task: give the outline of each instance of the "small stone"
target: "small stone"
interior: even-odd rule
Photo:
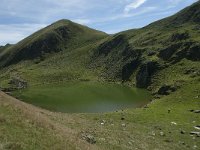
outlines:
[[[121,117],[121,120],[125,120],[125,118],[123,117]]]
[[[195,136],[200,137],[200,132],[190,132],[190,135],[197,135]]]
[[[89,134],[82,134],[82,139],[87,141],[87,142],[91,144],[95,144],[96,142],[96,141],[93,135]]]
[[[193,148],[196,149],[197,149],[197,145],[194,145]]]
[[[194,128],[198,130],[200,130],[200,126],[195,126]]]
[[[152,134],[154,137],[156,135],[155,132],[152,131],[151,135]]]
[[[100,124],[103,125],[106,123],[105,119],[104,121],[103,119]]]
[[[165,136],[164,132],[160,132],[160,136]]]
[[[185,145],[185,142],[181,141],[179,141],[179,144]]]
[[[181,130],[180,134],[181,132],[181,134],[185,134],[185,131]]]
[[[200,110],[195,110],[192,112],[196,113],[200,113]]]
[[[126,124],[124,123],[120,125],[122,125],[122,127],[126,127]]]
[[[175,122],[171,122],[172,125],[177,125],[177,123]]]

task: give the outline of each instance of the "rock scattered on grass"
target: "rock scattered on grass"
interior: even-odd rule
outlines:
[[[190,135],[194,135],[198,137],[200,137],[200,132],[190,132]]]
[[[121,124],[122,127],[126,127],[126,124],[124,123]]]
[[[153,130],[151,133],[152,136],[155,136],[156,134]]]
[[[181,134],[185,134],[186,132],[183,130],[180,131]]]
[[[165,85],[165,84],[161,86],[158,91],[157,94],[162,95],[168,95],[173,92],[174,92],[179,88],[177,86],[171,85]]]
[[[171,125],[177,125],[177,123],[175,122],[171,122]]]
[[[86,133],[82,133],[81,135],[82,139],[86,141],[91,144],[95,144],[96,142],[96,140],[94,136],[90,134]]]
[[[179,144],[184,145],[185,145],[185,142],[181,141],[179,141]]]
[[[200,113],[200,110],[188,110],[191,112],[196,113]]]
[[[197,146],[195,145],[192,147],[195,149],[197,149]]]
[[[165,136],[165,133],[164,132],[160,132],[160,136]]]
[[[102,125],[104,125],[106,122],[107,121],[103,120],[99,123]]]
[[[121,117],[121,120],[125,120],[125,118],[123,117]]]
[[[194,128],[198,130],[200,130],[200,126],[195,126]]]

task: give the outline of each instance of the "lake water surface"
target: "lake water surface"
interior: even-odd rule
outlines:
[[[109,84],[94,82],[75,82],[71,83],[56,85],[49,85],[33,87],[27,89],[20,92],[14,94],[24,101],[49,110],[54,111],[60,112],[77,113],[89,113],[106,112],[110,112],[128,108],[135,108],[143,106],[149,102],[150,98],[150,94],[146,90],[131,88],[124,86],[116,84]]]

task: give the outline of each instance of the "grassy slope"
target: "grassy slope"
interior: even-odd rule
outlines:
[[[20,149],[34,149],[35,147],[38,149],[47,149],[52,146],[57,148],[68,149],[73,149],[77,146],[87,150],[87,146],[92,149],[96,148],[108,150],[115,149],[164,149],[168,150],[185,149],[198,149],[200,146],[199,137],[189,135],[190,131],[199,131],[193,128],[200,124],[200,115],[190,112],[191,109],[197,110],[200,106],[200,99],[196,97],[200,94],[199,87],[200,89],[200,78],[185,75],[181,76],[180,80],[186,80],[189,82],[184,82],[181,89],[168,96],[165,96],[160,99],[155,99],[152,103],[148,105],[148,108],[120,111],[116,113],[100,114],[71,114],[53,113],[36,108],[33,106],[19,102],[12,98],[1,93],[1,122],[0,126],[1,132],[6,134],[1,134],[0,142],[5,146],[7,145],[20,146]],[[97,143],[93,145],[87,145],[87,141],[81,140],[81,134],[84,133],[93,135],[97,141]],[[62,141],[63,135],[59,129],[61,129],[68,132],[64,135],[68,141]],[[63,148],[63,144],[71,145],[71,147]],[[200,63],[187,62],[194,66]],[[77,141],[80,140],[80,143],[73,141],[74,137]],[[164,76],[164,79],[169,80],[168,76]],[[101,125],[102,120],[104,120],[105,124]],[[167,70],[166,70],[160,74],[165,74]],[[174,75],[180,75],[177,71]],[[177,125],[170,123],[175,121]],[[176,67],[181,69],[181,65]],[[171,113],[168,113],[168,109],[170,109]],[[126,120],[121,120],[122,116]],[[186,133],[181,134],[181,130]],[[45,138],[41,140],[41,137],[49,137]],[[32,144],[35,140],[36,145]],[[170,70],[175,68],[173,67],[168,69]],[[10,130],[11,127],[16,130]],[[86,148],[82,146],[86,144]],[[16,120],[22,120],[20,122]],[[164,136],[160,134],[164,133]]]
[[[191,137],[188,132],[195,131],[194,126],[199,125],[199,114],[195,114],[187,111],[191,109],[199,109],[200,105],[200,99],[195,97],[200,96],[200,78],[195,72],[199,72],[200,62],[184,55],[175,64],[173,60],[177,60],[177,55],[173,54],[169,59],[165,60],[159,57],[159,52],[173,44],[190,42],[195,43],[199,43],[200,36],[199,31],[199,25],[195,20],[197,15],[193,15],[194,20],[182,19],[181,25],[174,22],[173,18],[177,20],[184,14],[180,13],[174,17],[150,25],[142,29],[126,31],[112,37],[103,36],[93,43],[79,46],[71,51],[62,51],[53,55],[49,54],[45,55],[45,60],[35,64],[31,61],[25,61],[1,70],[1,83],[6,86],[11,76],[19,76],[28,81],[31,85],[45,83],[62,81],[87,79],[94,80],[98,80],[101,76],[111,78],[115,80],[120,78],[121,68],[135,58],[127,57],[129,53],[121,60],[121,54],[127,51],[127,47],[134,51],[142,51],[141,61],[157,61],[160,65],[167,66],[153,74],[151,88],[154,92],[163,84],[173,84],[177,83],[181,86],[177,91],[167,96],[162,96],[161,99],[156,99],[150,104],[148,108],[132,110],[127,110],[122,112],[105,114],[66,114],[48,113],[47,118],[55,122],[63,127],[74,131],[79,140],[81,132],[90,132],[97,140],[96,146],[102,149],[164,149],[192,149],[198,149],[200,146],[198,137]],[[117,48],[111,48],[111,53],[106,56],[102,55],[96,59],[97,61],[90,66],[93,70],[87,67],[90,58],[88,54],[93,54],[93,49],[98,50],[102,52],[98,45],[105,42],[108,45],[114,43],[119,35],[123,35],[118,40],[127,43],[121,45]],[[13,116],[20,119],[25,118],[21,113],[17,113],[13,110],[15,103],[12,101],[9,108],[1,104],[2,116],[3,120],[9,117],[5,117],[8,112],[12,124],[1,123],[2,128],[7,128],[11,125],[13,127],[18,127]],[[39,133],[35,139],[39,141],[41,135],[47,136],[41,131],[44,129],[45,133],[62,135],[60,132],[44,127],[41,130],[36,123],[32,134]],[[18,128],[22,135],[18,134],[13,138],[9,137],[7,141],[16,144],[21,136],[25,136],[25,129],[30,129],[28,122],[24,128]],[[190,37],[182,40],[173,40],[173,35],[178,33],[188,33]],[[136,68],[130,76],[130,84],[134,84],[136,75],[139,68]],[[12,134],[12,130],[6,130],[8,134],[4,134],[0,140],[4,146],[7,142],[3,139]],[[30,138],[25,138],[20,141],[22,146],[25,145],[25,149],[29,147],[30,141],[25,141]],[[196,71],[187,75],[183,73],[187,70],[192,68]],[[148,50],[154,51],[157,53],[151,56],[146,55]],[[39,150],[43,144],[48,142],[40,140],[42,145],[37,144]],[[72,150],[76,142],[71,141],[70,144]],[[58,138],[58,146],[62,145],[62,140]],[[184,48],[175,49],[176,53],[185,49]],[[105,125],[100,125],[102,119],[106,121]],[[4,96],[3,103],[7,100],[7,96]],[[124,121],[120,120],[122,116],[126,117]],[[116,55],[116,50],[120,50],[119,55]],[[101,65],[108,62],[112,65]],[[172,125],[171,122],[176,122],[178,125]],[[180,133],[181,130],[185,130],[185,134]],[[114,66],[114,71],[108,71]],[[127,127],[121,127],[124,122]],[[171,109],[171,113],[168,114],[168,109]],[[45,147],[51,147],[51,143]],[[159,135],[163,132],[165,136]],[[24,124],[20,122],[20,127]],[[170,25],[166,25],[169,21]],[[101,73],[100,77],[97,73]],[[83,140],[83,143],[87,145]]]
[[[57,114],[44,110],[38,108],[34,106],[26,104],[11,97],[1,92],[0,93],[0,113],[1,111],[0,118],[0,149],[24,150],[28,149],[32,150],[39,149],[43,150],[44,149],[81,149],[79,148],[88,149],[96,149],[96,147],[80,140],[77,136],[77,132],[76,131],[64,126],[51,118],[57,118]],[[65,121],[74,122],[73,118],[69,115]],[[77,142],[77,145],[73,144]]]
[[[90,79],[95,78],[94,73],[86,67],[86,63],[88,63],[91,51],[93,49],[97,46],[99,42],[108,36],[104,33],[73,23],[67,20],[61,20],[37,32],[15,45],[7,49],[3,52],[0,55],[1,66],[6,65],[10,65],[7,67],[3,67],[0,72],[1,72],[1,82],[2,86],[7,86],[10,79],[14,77],[19,77],[27,81],[31,85],[53,82],[61,82],[70,80],[85,79]],[[58,41],[49,49],[52,43],[51,39]],[[37,55],[35,56],[31,53],[36,53]],[[37,43],[43,43],[42,46]]]

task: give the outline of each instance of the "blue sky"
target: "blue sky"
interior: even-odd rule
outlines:
[[[7,43],[16,43],[34,32],[58,20],[63,19],[69,19],[75,22],[109,33],[117,33],[117,32],[129,29],[142,27],[152,22],[171,15],[177,12],[187,6],[197,1],[198,0],[1,0],[0,9],[0,45],[3,45]]]

